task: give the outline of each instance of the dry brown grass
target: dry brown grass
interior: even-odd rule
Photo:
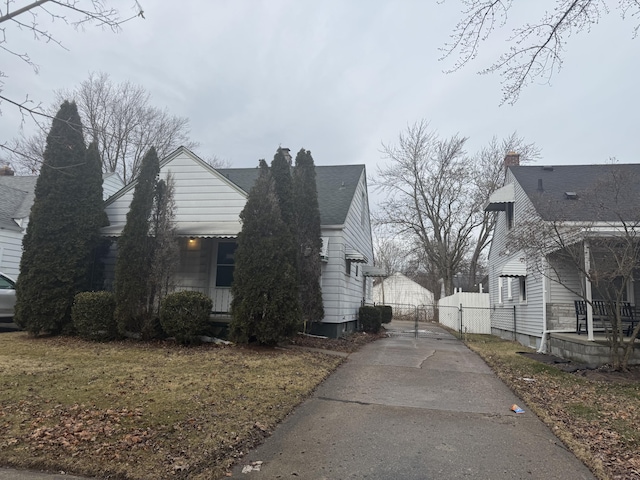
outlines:
[[[472,335],[467,338],[467,345],[481,356],[506,384],[527,403],[528,407],[549,426],[556,435],[601,479],[640,479],[640,384],[636,382],[623,384],[591,379],[565,372],[551,365],[544,364],[516,353],[523,350],[522,345],[489,336]]]
[[[146,344],[127,342],[100,344],[69,338],[31,338],[21,332],[1,334],[0,342],[0,465],[22,468],[38,468],[78,474],[132,479],[185,478],[221,478],[235,459],[257,443],[341,363],[342,358],[297,350],[202,346],[188,349],[169,344]]]

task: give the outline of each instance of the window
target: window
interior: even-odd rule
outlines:
[[[514,220],[514,203],[509,201],[506,205],[506,217],[507,229],[510,229],[509,230],[513,228]]]
[[[2,275],[0,275],[0,289],[4,289],[11,290],[15,289],[15,285],[13,281],[12,281],[8,278]]]
[[[507,278],[507,297],[510,301],[512,298],[512,278]]]
[[[216,287],[230,287],[233,281],[233,274],[235,261],[234,260],[235,251],[237,247],[237,243],[233,242],[218,242],[216,269]]]
[[[526,277],[520,277],[519,280],[520,300],[521,303],[526,303],[527,301],[526,279]]]
[[[503,279],[502,277],[498,277],[498,304],[502,304],[503,302],[502,294],[503,286]]]

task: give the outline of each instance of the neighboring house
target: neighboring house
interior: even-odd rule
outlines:
[[[22,252],[22,240],[28,224],[29,216],[34,197],[35,187],[37,176],[14,176],[12,171],[6,167],[0,169],[0,270],[16,279],[19,273],[19,269]]]
[[[248,193],[260,173],[258,168],[213,168],[187,149],[182,146],[160,162],[161,179],[171,172],[175,182],[176,225],[180,248],[180,265],[175,280],[175,290],[197,290],[212,298],[214,314],[229,314],[231,300],[230,289],[233,277],[235,240],[241,229],[240,214],[246,202]],[[362,303],[371,303],[372,280],[370,276],[375,274],[371,233],[365,165],[341,165],[337,166],[315,166],[323,243],[321,283],[325,316],[315,331],[323,335],[338,336],[355,329],[358,310]],[[135,187],[135,180],[109,199],[105,206],[111,225],[103,229],[103,234],[117,238],[122,232]],[[113,279],[115,252],[107,261],[107,278]]]
[[[506,177],[504,186],[491,195],[486,210],[497,212],[496,224],[488,258],[492,332],[531,347],[540,347],[544,334],[576,331],[576,313],[574,301],[583,298],[597,301],[597,293],[579,269],[560,255],[561,247],[550,248],[545,252],[540,249],[536,259],[509,243],[516,235],[518,227],[533,218],[541,227],[560,224],[567,228],[561,236],[566,237],[565,232],[581,232],[578,240],[566,241],[567,245],[584,244],[588,253],[588,239],[620,236],[620,222],[611,204],[615,192],[606,190],[596,209],[586,196],[593,194],[604,178],[611,177],[616,169],[628,178],[635,177],[640,180],[640,164],[604,165],[520,166],[518,154],[509,154],[505,159]],[[624,299],[634,305],[640,297],[640,281],[631,281]],[[640,201],[640,181],[635,181],[630,193]],[[593,329],[589,328],[587,334],[582,334],[581,341],[593,339]],[[589,262],[589,254],[584,259]]]
[[[0,171],[0,270],[16,279],[19,274],[20,261],[22,254],[22,242],[29,220],[30,211],[34,201],[37,176],[15,176],[12,170],[4,166]],[[124,184],[117,174],[104,174],[103,197],[105,199],[114,192],[122,188]]]

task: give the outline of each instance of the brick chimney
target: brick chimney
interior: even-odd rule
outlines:
[[[281,148],[282,153],[290,166],[292,165],[292,157],[290,154],[290,149],[288,148]]]
[[[511,151],[506,154],[506,155],[504,159],[504,166],[505,170],[510,167],[513,166],[519,166],[520,164],[520,155],[515,152]]]
[[[14,171],[11,169],[9,165],[3,165],[5,166],[0,166],[0,176],[12,176],[14,175]]]

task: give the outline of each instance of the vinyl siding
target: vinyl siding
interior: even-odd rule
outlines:
[[[369,260],[368,264],[373,265],[373,251],[365,170],[363,170],[344,224],[343,228],[324,226],[322,230],[322,237],[329,237],[329,260],[323,265],[321,282],[325,312],[324,323],[340,323],[356,320],[358,311],[364,299],[369,304],[372,300],[372,279],[362,276],[362,263],[351,263],[350,273],[347,273],[345,254],[347,249],[354,250],[362,254]]]
[[[161,166],[160,178],[166,178],[167,173],[171,172],[175,182],[175,190],[174,199],[176,206],[176,223],[200,223],[228,221],[237,220],[246,202],[246,196],[233,186],[219,174],[184,150]],[[132,186],[108,203],[105,209],[112,225],[125,225],[126,217],[133,196],[134,188]]]
[[[22,253],[22,239],[24,234],[22,232],[7,230],[0,230],[0,271],[16,279],[17,279],[19,273],[20,261]]]
[[[545,277],[533,267],[532,259],[527,259],[527,271],[526,282],[527,298],[526,302],[520,302],[520,282],[518,278],[512,278],[511,283],[512,298],[507,297],[507,286],[508,278],[503,278],[502,304],[498,303],[498,292],[499,276],[504,265],[521,252],[508,251],[507,244],[509,231],[507,227],[506,212],[501,211],[497,213],[496,225],[489,254],[489,281],[490,301],[492,306],[511,309],[515,306],[516,324],[517,333],[540,338],[544,328],[543,321],[543,309],[545,304],[543,296]],[[514,182],[515,197],[514,208],[514,229],[518,228],[518,221],[532,206],[524,191],[508,171],[505,183]]]

